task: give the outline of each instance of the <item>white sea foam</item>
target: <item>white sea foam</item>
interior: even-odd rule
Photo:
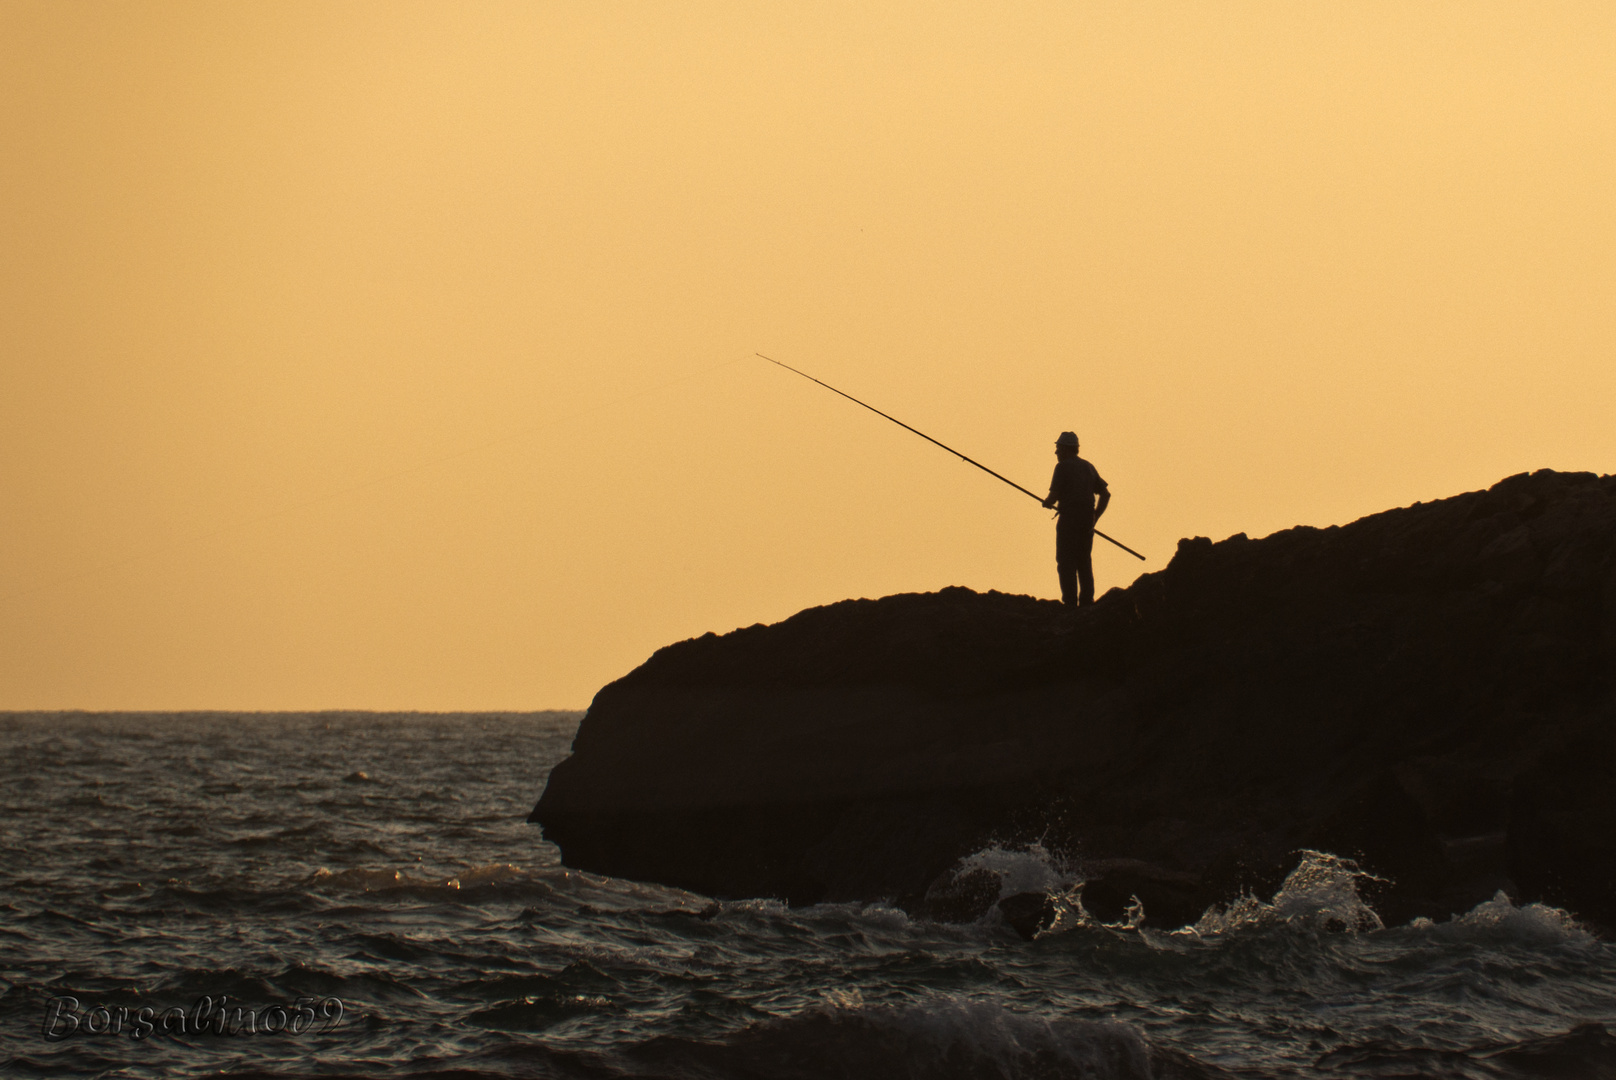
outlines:
[[[833,1007],[843,1009],[856,1009],[864,1007],[864,1001],[861,989],[856,986],[848,988],[832,988],[824,992],[824,998]]]
[[[1194,926],[1181,932],[1207,938],[1240,930],[1281,925],[1316,930],[1358,932],[1383,929],[1381,917],[1359,896],[1358,883],[1364,880],[1380,880],[1360,869],[1354,861],[1324,852],[1306,850],[1271,901],[1266,902],[1248,894],[1226,905],[1214,905],[1206,910]]]
[[[961,859],[960,874],[975,870],[986,870],[998,876],[1000,886],[999,899],[1023,893],[1040,893],[1052,896],[1063,894],[1083,880],[1080,874],[1058,860],[1039,843],[1035,843],[1019,849],[994,845]]]
[[[1597,939],[1566,910],[1537,902],[1516,906],[1501,889],[1492,898],[1445,922],[1437,923],[1427,918],[1417,918],[1408,925],[1411,929],[1425,931],[1445,940],[1470,940],[1500,937],[1545,943],[1562,942],[1591,945]]]
[[[1324,852],[1306,850],[1273,898],[1267,902],[1247,893],[1228,904],[1209,907],[1194,925],[1168,934],[1146,931],[1147,942],[1156,947],[1172,947],[1170,937],[1208,938],[1244,929],[1285,926],[1324,931],[1362,932],[1384,928],[1379,915],[1359,896],[1359,882],[1378,879],[1358,867],[1354,861]],[[1044,937],[1082,927],[1101,927],[1117,931],[1141,931],[1148,912],[1135,897],[1117,923],[1101,923],[1084,908],[1081,901],[1082,872],[1050,854],[1040,843],[1019,849],[993,845],[961,860],[960,873],[985,869],[999,877],[999,899],[1022,893],[1041,893],[1051,899],[1055,918],[1037,936]],[[999,917],[990,909],[987,919]]]
[[[1352,859],[1307,849],[1270,901],[1249,894],[1208,908],[1193,926],[1166,933],[1142,928],[1147,912],[1136,898],[1117,923],[1101,924],[1081,904],[1082,873],[1051,854],[1040,843],[1019,849],[993,845],[961,860],[960,872],[985,869],[999,877],[999,899],[1023,893],[1040,893],[1051,898],[1054,918],[1037,936],[1045,937],[1081,927],[1140,932],[1148,945],[1156,949],[1182,950],[1187,940],[1210,939],[1244,930],[1287,927],[1317,931],[1359,933],[1385,929],[1382,919],[1359,893],[1362,882],[1382,880],[1361,869]],[[1448,941],[1498,937],[1541,942],[1595,943],[1597,939],[1567,911],[1542,903],[1514,904],[1503,892],[1444,923],[1416,917],[1408,928],[1432,933]],[[992,908],[984,918],[994,922],[1001,917]]]
[[[1084,875],[1074,866],[1055,856],[1040,843],[1035,842],[1019,849],[994,844],[962,859],[956,872],[961,875],[975,871],[986,871],[997,876],[999,887],[997,900],[1025,893],[1042,894],[1050,899],[1053,917],[1035,936],[1040,938],[1067,932],[1079,926],[1099,926],[1082,906],[1080,896]],[[997,924],[1002,923],[1002,913],[994,906],[984,913],[978,923]],[[1141,912],[1136,916],[1135,923],[1143,917]]]

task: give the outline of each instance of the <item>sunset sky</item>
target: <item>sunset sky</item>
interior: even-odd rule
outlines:
[[[762,351],[845,389],[1038,491],[1047,489],[1056,434],[1073,428],[1115,494],[1102,528],[1151,557],[1146,564],[1097,543],[1100,590],[1164,566],[1180,537],[1327,525],[1541,468],[1616,472],[1616,5],[1552,3],[626,3],[112,3],[0,0],[0,709],[572,708],[671,640],[779,619],[814,604],[954,585],[1058,596],[1049,512],[935,447],[752,355]]]

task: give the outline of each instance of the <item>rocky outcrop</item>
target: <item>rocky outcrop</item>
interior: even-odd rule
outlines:
[[[1616,477],[1541,472],[1510,477],[1488,490],[1374,515],[1342,527],[1291,529],[1262,539],[1182,540],[1172,562],[1063,622],[1055,602],[962,589],[829,604],[783,621],[672,644],[599,693],[532,814],[572,867],[685,887],[718,897],[775,896],[795,903],[885,899],[939,917],[968,918],[996,900],[992,890],[960,878],[962,857],[987,845],[1038,842],[1084,871],[1084,907],[1111,920],[1138,898],[1150,923],[1176,926],[1244,890],[1270,890],[1305,847],[1351,856],[1382,879],[1373,902],[1388,921],[1461,912],[1503,887],[1520,900],[1546,900],[1608,927],[1616,917]]]

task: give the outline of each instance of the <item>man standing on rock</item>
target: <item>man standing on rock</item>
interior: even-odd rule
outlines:
[[[1092,551],[1095,524],[1108,505],[1111,495],[1106,484],[1092,464],[1078,456],[1079,441],[1074,432],[1060,433],[1055,445],[1057,460],[1048,497],[1042,503],[1047,508],[1058,507],[1060,514],[1057,525],[1057,567],[1063,603],[1070,609],[1094,602]]]

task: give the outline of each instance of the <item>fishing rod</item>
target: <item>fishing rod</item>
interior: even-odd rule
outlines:
[[[758,357],[803,377],[871,411],[921,437],[998,479],[1042,504],[1043,498],[975,460],[886,413],[802,371],[757,352]],[[1095,528],[1094,535],[1098,536],[1143,561],[1146,557]]]

